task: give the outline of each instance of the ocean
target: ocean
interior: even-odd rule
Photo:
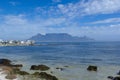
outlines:
[[[64,75],[60,73],[57,72],[56,75],[62,79],[60,80],[97,80],[101,80],[101,76],[102,78],[102,80],[107,80],[107,76],[111,75],[115,75],[119,70],[120,64],[120,42],[71,42],[50,42],[40,42],[36,44],[40,44],[41,45],[33,46],[5,46],[0,47],[0,58],[5,58],[10,59],[14,62],[17,63],[21,63],[27,66],[24,70],[29,66],[35,64],[46,64],[50,66],[55,65],[56,67],[59,66],[63,65],[66,66],[66,65],[71,66],[70,71],[69,69],[65,71]],[[86,71],[85,71],[88,65],[97,65],[99,68],[99,73],[94,73],[92,74]],[[93,77],[97,75],[99,76],[95,77]],[[89,76],[90,77],[85,77],[85,76]],[[74,76],[73,74],[74,71]]]
[[[48,42],[44,43],[43,42],[41,43],[36,43],[41,45],[37,46],[16,46],[0,47],[0,57],[3,58],[7,58],[7,57],[12,59],[13,60],[21,60],[19,59],[26,61],[38,62],[38,63],[42,61],[47,62],[60,62],[75,63],[79,64],[83,63],[87,63],[104,64],[113,64],[120,65],[120,61],[119,63],[120,57],[120,42],[78,42],[80,43],[76,42],[71,43],[61,42],[57,43],[53,42],[52,43]]]

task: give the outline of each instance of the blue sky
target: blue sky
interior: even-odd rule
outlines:
[[[68,33],[74,36],[84,36],[84,35],[88,36],[97,40],[103,40],[116,41],[120,41],[120,4],[120,0],[1,0],[0,5],[0,38],[3,39],[25,39],[30,37],[38,33],[44,34],[47,33]]]

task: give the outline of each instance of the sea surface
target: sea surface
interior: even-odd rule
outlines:
[[[16,46],[0,47],[0,58],[10,58],[14,60],[21,60],[39,63],[40,62],[59,62],[76,63],[78,64],[85,63],[104,64],[111,64],[120,65],[120,42],[78,42],[80,43],[76,42],[71,43],[61,42],[57,43],[53,42],[52,43],[48,42],[44,43],[43,42],[41,43],[36,43],[41,45],[33,46]]]
[[[1,46],[0,49],[0,58],[4,58],[11,59],[13,62],[25,64],[23,65],[28,67],[25,68],[25,71],[30,65],[37,64],[46,64],[53,67],[55,70],[55,67],[62,66],[60,67],[67,66],[71,66],[63,72],[62,73],[57,71],[54,72],[56,72],[55,75],[61,79],[59,80],[108,80],[107,77],[107,76],[114,75],[119,71],[120,67],[120,42],[72,42],[74,43],[68,42],[69,43],[63,42],[44,42],[40,42],[35,46]],[[96,74],[96,72],[89,72],[85,69],[89,66],[87,65],[97,65],[99,70]]]

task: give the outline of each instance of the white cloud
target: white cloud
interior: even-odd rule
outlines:
[[[12,16],[7,17],[9,18],[6,18],[4,22],[6,22],[6,24],[1,24],[1,27],[3,34],[0,34],[0,36],[4,36],[3,35],[10,39],[25,39],[31,37],[31,36],[36,34],[39,33],[45,34],[46,33],[68,33],[75,36],[81,36],[85,35],[90,37],[93,38],[100,40],[114,40],[112,39],[116,40],[117,37],[120,36],[120,24],[111,25],[105,26],[91,26],[93,27],[89,26],[80,26],[75,23],[70,22],[70,23],[65,21],[67,20],[63,18],[57,18],[41,19],[43,18],[32,19],[31,21],[26,18],[22,15],[17,15],[17,18],[16,15],[10,15]],[[62,25],[65,24],[64,27],[57,27],[57,25]],[[9,20],[11,19],[13,18],[13,20]],[[13,36],[8,36],[11,35]],[[67,26],[66,24],[67,22]],[[119,38],[118,40],[120,40]],[[13,23],[14,22],[16,23]],[[22,24],[19,24],[20,23]],[[11,25],[8,25],[9,24]]]
[[[83,0],[81,1],[80,1],[76,3],[61,4],[58,4],[58,7],[63,14],[70,17],[76,17],[86,15],[101,14],[109,14],[113,13],[118,12],[120,11],[120,4],[119,6],[120,0],[89,0],[86,2]]]
[[[108,38],[107,35],[110,39],[111,38],[110,36],[112,36],[120,35],[120,24],[116,25],[100,26],[81,26],[76,23],[78,22],[74,22],[73,18],[80,17],[84,15],[102,14],[106,14],[118,12],[120,9],[119,5],[118,4],[119,0],[90,0],[87,2],[81,1],[77,3],[70,3],[66,5],[67,4],[60,4],[56,7],[57,6],[53,7],[53,6],[48,9],[46,7],[44,8],[38,7],[34,10],[38,13],[34,19],[29,20],[24,16],[26,15],[10,15],[4,16],[4,23],[5,23],[2,28],[5,32],[6,34],[4,35],[10,35],[8,34],[14,35],[12,34],[17,33],[18,37],[17,35],[16,38],[24,38],[25,40],[26,36],[28,38],[32,35],[39,33],[60,33],[62,32],[71,34],[77,36],[79,35],[80,36],[86,35],[91,37],[94,38],[103,39]],[[118,23],[120,22],[120,18],[112,18],[110,19],[105,19],[107,20],[93,22],[92,24],[105,23]],[[38,16],[39,14],[43,14],[39,17]],[[53,15],[53,14],[58,16],[57,17],[53,16]],[[44,15],[48,18],[45,18],[43,17]],[[52,16],[49,17],[48,16],[48,15],[52,15]],[[23,36],[20,35],[24,35],[25,36]],[[62,27],[57,27],[60,26]],[[12,27],[14,28],[11,28]]]
[[[10,25],[19,25],[26,24],[27,23],[27,19],[24,18],[24,15],[20,15],[22,14],[18,15],[9,15],[3,16],[4,20],[4,23]]]
[[[92,0],[89,2],[85,3],[85,7],[84,12],[87,14],[100,14],[98,13],[103,14],[112,13],[120,11],[120,4],[119,6],[120,0]],[[84,4],[83,3],[83,5],[84,5]]]
[[[31,37],[31,36],[36,34],[39,33],[44,33],[51,32],[53,27],[55,28],[59,28],[56,26],[58,26],[65,23],[66,19],[65,21],[65,18],[49,18],[45,19],[38,17],[40,18],[36,17],[38,18],[28,19],[27,20],[26,15],[20,14],[18,15],[5,15],[1,17],[3,17],[2,20],[3,20],[1,24],[1,29],[0,31],[4,34],[0,34],[0,36],[4,36],[3,37],[5,36],[8,40],[8,38],[11,39],[16,39],[14,38],[19,39],[25,39]],[[11,35],[13,36],[8,36]]]
[[[39,24],[43,26],[50,26],[59,25],[63,23],[64,24],[66,19],[64,18],[48,18],[50,19],[42,20],[41,20]]]
[[[90,23],[93,24],[108,24],[109,23],[110,24],[115,23],[113,24],[118,23],[120,23],[120,18],[108,18],[110,19],[101,20]]]

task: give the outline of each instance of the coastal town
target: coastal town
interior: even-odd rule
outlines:
[[[35,41],[31,40],[24,40],[26,41],[22,40],[21,41],[19,40],[4,40],[0,39],[0,46],[29,46],[34,45]]]

